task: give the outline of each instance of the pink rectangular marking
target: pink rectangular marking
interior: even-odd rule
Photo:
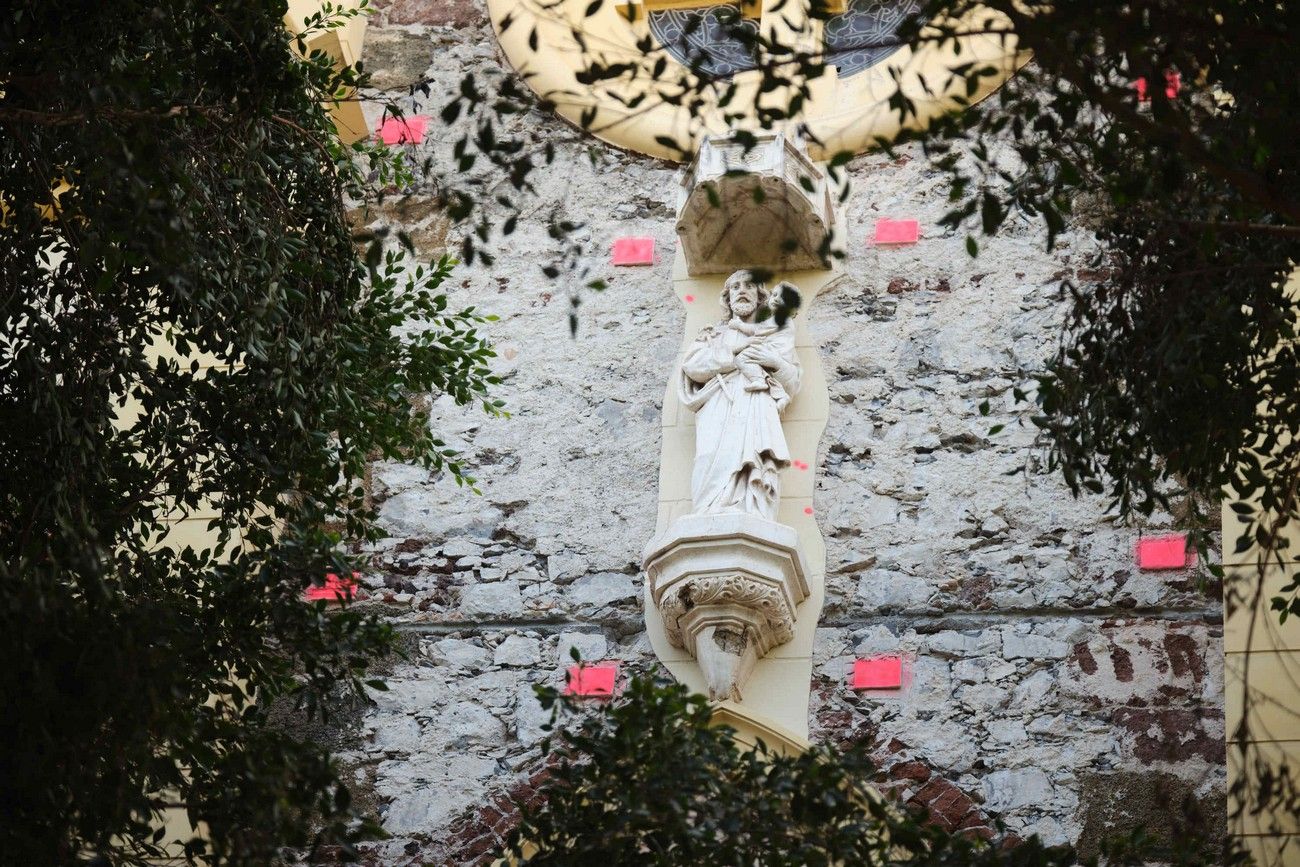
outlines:
[[[1136,554],[1138,567],[1143,570],[1183,569],[1194,563],[1194,553],[1189,557],[1186,544],[1187,540],[1183,533],[1165,536],[1144,538],[1138,541]]]
[[[655,243],[652,237],[621,237],[614,240],[612,252],[612,263],[617,266],[653,265],[655,257]]]
[[[1181,90],[1181,74],[1175,71],[1165,73],[1166,86],[1165,91],[1166,98],[1173,100],[1178,96]],[[1148,85],[1146,77],[1139,77],[1133,82],[1140,102],[1148,102],[1150,98],[1148,91]]]
[[[423,140],[429,118],[419,115],[402,118],[391,117],[386,119],[380,128],[379,135],[383,143],[391,145],[406,143],[418,144]]]
[[[577,665],[569,667],[567,671],[565,694],[575,696],[600,697],[610,697],[614,695],[618,669],[617,663],[599,663],[597,664]]]
[[[872,658],[855,660],[851,683],[854,690],[877,689],[899,689],[902,685],[902,658],[898,656],[883,656]]]
[[[919,222],[914,219],[897,220],[882,218],[876,221],[873,240],[876,245],[906,244],[918,243],[919,235]]]
[[[362,592],[358,586],[356,579],[360,577],[360,572],[354,572],[352,579],[341,579],[336,573],[327,573],[325,583],[321,585],[309,585],[304,592],[304,598],[308,601],[315,601],[324,600],[328,602],[341,602],[347,599],[350,592],[353,599],[360,598]]]

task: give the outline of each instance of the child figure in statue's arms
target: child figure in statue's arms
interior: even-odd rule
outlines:
[[[736,354],[737,369],[747,381],[744,390],[748,392],[759,392],[768,391],[774,383],[769,370],[760,363],[760,359],[768,354],[760,351],[750,352],[751,348],[762,345],[765,337],[753,337],[737,349]],[[781,282],[775,289],[771,295],[768,305],[774,315],[781,304],[787,305],[789,309],[797,309],[800,302],[798,290],[789,282]]]

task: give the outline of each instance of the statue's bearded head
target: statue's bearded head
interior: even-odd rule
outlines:
[[[752,321],[759,308],[769,302],[770,294],[764,283],[760,282],[749,270],[738,270],[727,279],[720,300],[725,319],[737,318],[747,322]]]

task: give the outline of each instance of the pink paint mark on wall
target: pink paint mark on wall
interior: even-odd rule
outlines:
[[[873,240],[876,245],[895,245],[916,243],[919,238],[919,222],[914,219],[907,219],[897,220],[882,218],[876,221]]]
[[[621,237],[614,240],[612,252],[612,263],[617,266],[653,265],[655,256],[655,244],[653,238],[645,237]]]
[[[618,668],[618,663],[598,663],[570,666],[567,671],[565,695],[596,697],[612,697],[615,693]]]
[[[390,117],[384,121],[379,131],[379,136],[382,142],[389,145],[409,143],[417,144],[423,141],[428,121],[427,116],[416,115],[403,118]]]
[[[902,656],[888,655],[864,659],[855,660],[851,678],[851,687],[855,690],[880,689],[900,689],[903,683],[902,666]]]
[[[1173,100],[1178,96],[1181,90],[1181,74],[1175,71],[1165,73],[1166,86],[1165,93],[1166,98]],[[1148,102],[1150,98],[1146,77],[1139,77],[1133,82],[1140,102]]]
[[[688,294],[684,296],[687,303],[693,303],[695,300],[695,296]]]
[[[1195,554],[1187,550],[1187,539],[1185,533],[1139,539],[1136,548],[1136,556],[1138,567],[1143,570],[1160,570],[1185,568],[1195,563]]]
[[[360,572],[354,572],[352,579],[343,579],[335,573],[327,573],[325,582],[321,585],[309,585],[304,592],[305,601],[343,602],[350,597],[354,599],[362,598],[364,593],[358,585],[357,580],[360,576]]]
[[[803,509],[805,515],[814,515],[814,510],[812,506],[808,506]]]

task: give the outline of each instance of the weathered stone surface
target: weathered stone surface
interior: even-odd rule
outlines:
[[[437,662],[477,670],[485,668],[493,658],[485,647],[473,641],[449,638],[437,641],[428,651],[428,655]]]
[[[391,28],[371,28],[365,41],[364,67],[370,72],[373,86],[382,90],[400,89],[404,90],[421,79],[429,66],[434,49],[429,39],[424,34]]]
[[[1220,854],[1215,845],[1226,826],[1226,800],[1222,791],[1206,791],[1174,775],[1162,773],[1084,772],[1079,777],[1081,818],[1082,828],[1077,842],[1083,857],[1094,857],[1106,840],[1143,828],[1154,840],[1164,843],[1193,834],[1208,834],[1206,857],[1210,862]]]
[[[580,661],[599,661],[605,657],[607,650],[607,641],[603,635],[577,632],[567,632],[560,635],[557,653],[559,665],[569,665],[574,662],[570,651],[577,649]]]
[[[1042,770],[1035,768],[1025,768],[1013,770],[1001,770],[988,774],[984,779],[985,805],[997,814],[1028,806],[1050,803],[1054,792],[1050,779]]]
[[[526,667],[536,665],[540,660],[539,643],[536,639],[515,635],[510,635],[496,647],[493,658],[494,664],[502,666]]]
[[[515,706],[515,736],[521,744],[530,745],[540,740],[548,735],[552,712],[543,708],[530,684],[520,689]]]
[[[514,617],[523,614],[523,601],[518,584],[511,582],[476,584],[466,587],[461,596],[460,612],[469,617],[489,619]]]
[[[477,0],[377,0],[374,5],[382,20],[388,24],[401,25],[422,25],[438,27],[446,26],[460,28],[483,24],[486,19],[485,10]],[[373,33],[367,37],[366,50],[369,55],[370,41],[373,37]]]
[[[585,576],[572,584],[565,593],[570,604],[578,608],[599,608],[617,603],[637,599],[637,587],[630,576],[616,573],[596,573]]]
[[[1094,838],[1110,820],[1102,790],[1112,786],[1134,804],[1172,780],[1207,804],[1224,785],[1220,610],[1182,573],[1142,573],[1132,563],[1133,530],[1104,519],[1101,499],[1071,497],[1060,480],[1044,471],[1032,424],[1021,425],[1011,393],[1054,347],[1061,315],[1057,282],[1084,267],[1092,248],[1084,233],[1065,234],[1050,255],[1037,228],[1016,218],[972,260],[964,251],[964,235],[935,229],[948,207],[945,188],[918,150],[902,149],[897,158],[863,157],[847,166],[853,186],[844,215],[850,238],[861,239],[878,216],[912,216],[927,227],[920,245],[886,248],[850,243],[843,276],[816,300],[809,322],[833,402],[814,472],[814,507],[827,544],[827,601],[814,646],[813,730],[819,739],[903,745],[883,764],[909,800],[930,806],[942,822],[991,836],[994,815],[1018,835],[1038,831],[1052,843]],[[532,696],[535,682],[561,687],[570,645],[586,658],[649,666],[653,656],[641,631],[639,556],[656,527],[662,396],[682,344],[682,309],[671,293],[671,257],[641,269],[614,269],[604,262],[613,237],[650,235],[664,251],[674,248],[672,167],[601,147],[552,118],[533,112],[505,121],[535,147],[553,143],[557,162],[533,175],[543,207],[528,213],[511,236],[494,239],[495,264],[458,267],[448,285],[452,306],[475,305],[502,318],[489,326],[510,418],[491,418],[439,395],[431,400],[434,430],[463,454],[482,496],[400,461],[375,464],[373,495],[389,537],[374,547],[374,600],[398,628],[420,633],[420,651],[391,674],[389,693],[376,693],[347,758],[372,788],[392,840],[374,845],[374,864],[469,863],[490,849],[510,820],[493,799],[531,790],[545,714]],[[433,98],[408,101],[410,111],[435,116],[466,71],[490,79],[503,74],[478,2],[392,0],[373,21],[367,40],[394,79],[412,72],[431,78]],[[370,214],[365,223],[406,227],[427,256],[457,244],[466,230],[445,225],[431,184]],[[562,253],[546,227],[552,217],[586,224],[577,233],[579,267],[608,284],[603,293],[583,293],[577,339],[568,338],[566,288],[542,277],[540,267]],[[843,686],[853,658],[875,652],[907,655],[911,685],[896,696],[857,696]],[[412,155],[445,170],[456,137],[473,129],[462,120],[450,131],[437,125]]]
[[[1021,631],[1017,629],[1003,632],[1003,645],[1004,655],[1009,659],[1023,658],[1028,659],[1048,658],[1055,659],[1063,659],[1070,653],[1070,646],[1064,642],[1044,636]]]

